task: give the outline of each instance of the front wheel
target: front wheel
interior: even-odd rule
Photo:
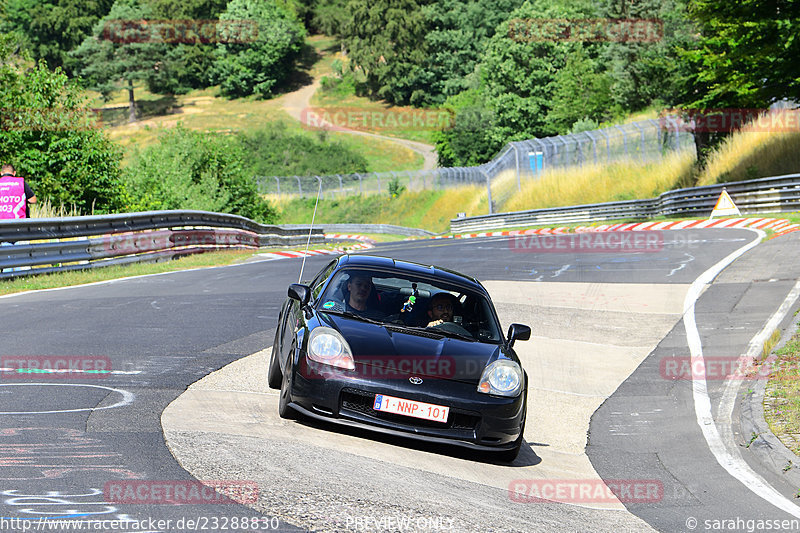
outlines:
[[[283,374],[281,382],[280,389],[278,412],[281,418],[290,420],[296,418],[296,413],[294,409],[290,407],[291,399],[291,384],[290,380],[291,376],[291,367],[287,372]]]
[[[280,326],[276,331],[275,339],[273,343],[272,350],[268,367],[268,386],[272,389],[280,389],[282,382],[282,372],[280,367],[280,363],[278,351],[278,346]]]

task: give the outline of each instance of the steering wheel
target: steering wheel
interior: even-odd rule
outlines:
[[[471,333],[460,325],[454,322],[443,322],[434,326],[428,326],[433,329],[437,329],[460,335],[466,336],[471,338],[473,337],[472,333]]]

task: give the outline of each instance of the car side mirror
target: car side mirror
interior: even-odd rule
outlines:
[[[515,323],[510,325],[508,331],[507,340],[509,348],[513,347],[514,341],[517,340],[529,340],[531,333],[531,328],[526,325]]]
[[[291,284],[288,289],[288,297],[295,300],[299,301],[301,308],[305,308],[310,300],[311,292],[310,287],[300,284]]]

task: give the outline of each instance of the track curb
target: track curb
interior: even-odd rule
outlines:
[[[786,219],[774,218],[722,218],[717,220],[701,219],[690,219],[634,223],[619,223],[610,225],[567,227],[543,228],[524,230],[513,230],[473,233],[459,234],[451,236],[440,236],[430,237],[434,239],[447,239],[451,238],[460,239],[499,236],[534,235],[544,235],[578,233],[626,231],[648,231],[713,228],[751,228],[765,230],[771,230],[776,233],[772,238],[792,232],[800,230],[800,224],[795,224]]]

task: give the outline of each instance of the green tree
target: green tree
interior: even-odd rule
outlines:
[[[691,79],[692,73],[686,62],[680,60],[681,50],[692,50],[696,45],[696,27],[686,11],[686,0],[641,0],[629,3],[612,0],[605,0],[600,8],[601,16],[613,19],[645,19],[660,23],[661,35],[653,34],[653,38],[642,42],[632,41],[617,41],[607,43],[600,55],[600,59],[612,81],[610,89],[613,102],[619,109],[635,112],[651,106],[676,105],[685,90],[686,80]]]
[[[293,68],[301,50],[305,35],[305,30],[291,10],[273,0],[231,0],[220,19],[233,21],[252,20],[257,24],[257,37],[247,43],[223,42],[218,44],[215,67],[222,93],[229,97],[238,97],[254,94],[264,98],[272,96],[276,86],[286,81]]]
[[[596,15],[592,6],[569,2],[560,3],[547,0],[536,0],[526,3],[512,13],[508,21],[501,23],[495,34],[488,42],[480,67],[482,86],[486,94],[488,107],[496,111],[496,123],[493,136],[496,140],[498,151],[504,142],[535,137],[543,137],[560,133],[546,120],[553,106],[553,99],[558,87],[557,73],[566,66],[569,57],[584,49],[588,57],[595,57],[600,44],[560,39],[546,28],[549,20],[590,18]],[[535,34],[541,31],[544,39]],[[541,23],[536,21],[546,19]]]
[[[8,40],[0,36],[0,107],[3,111],[0,117],[0,160],[14,164],[20,174],[29,178],[38,198],[48,200],[54,205],[74,206],[82,213],[104,213],[115,212],[125,207],[127,197],[120,176],[121,151],[97,126],[82,90],[59,69],[54,72],[49,70],[43,60],[31,66],[29,62],[11,54]]]
[[[555,88],[550,110],[547,115],[547,124],[552,131],[567,132],[571,130],[574,124],[580,120],[586,120],[597,123],[610,119],[616,114],[621,114],[618,109],[615,113],[610,90],[612,80],[606,72],[601,72],[597,62],[588,57],[582,48],[577,48],[575,52],[568,56],[565,65],[555,74]]]
[[[350,56],[352,67],[365,73],[367,93],[397,104],[440,105],[448,97],[467,89],[470,84],[467,78],[473,73],[487,39],[492,36],[499,23],[506,19],[511,11],[522,4],[523,0],[387,0],[376,2],[369,0],[321,0],[316,7],[316,19],[321,27],[342,37],[343,43]]]
[[[215,60],[216,42],[176,42],[167,44],[166,53],[162,59],[158,71],[148,82],[148,87],[156,93],[183,94],[192,89],[207,87],[214,84],[213,70]],[[155,19],[179,22],[184,21],[193,21],[204,24],[217,19],[227,6],[227,0],[149,0]]]
[[[440,134],[435,141],[440,160],[461,166],[485,162],[509,141],[548,136],[557,133],[556,127],[583,117],[548,117],[552,111],[558,87],[557,73],[565,67],[570,56],[584,49],[588,57],[596,56],[596,46],[586,47],[580,42],[559,40],[548,33],[547,22],[554,19],[581,19],[593,16],[592,6],[579,3],[556,3],[546,0],[526,2],[498,26],[492,37],[487,40],[472,87],[463,98],[450,98],[445,105],[455,113],[455,127]]]
[[[422,7],[426,28],[424,35],[425,57],[417,94],[412,95],[411,103],[417,105],[423,104],[434,105],[443,103],[446,98],[457,94],[470,88],[470,77],[474,71],[487,40],[493,36],[499,24],[508,18],[509,14],[522,5],[523,0],[438,0]]]
[[[434,137],[440,166],[474,166],[488,161],[497,151],[497,143],[491,136],[495,121],[495,112],[487,107],[486,100],[482,92],[475,87],[462,92],[447,99],[443,108],[451,112],[455,119],[452,127],[439,132],[435,132]]]
[[[147,0],[151,7],[156,17],[160,18],[177,20],[181,19],[212,20],[217,18],[225,9],[229,0]]]
[[[93,25],[110,10],[113,0],[41,0],[34,2],[27,0],[9,0],[3,4],[0,20],[0,32],[18,34],[22,46],[30,52],[35,60],[44,59],[51,70],[61,66],[68,74],[72,74],[69,52],[77,47],[91,32]]]
[[[360,70],[365,78],[365,85],[369,94],[399,104],[422,101],[423,95],[425,51],[424,41],[426,29],[424,15],[420,7],[430,0],[352,0],[346,5],[349,16],[340,30],[351,61],[351,67]]]
[[[272,223],[278,218],[272,206],[258,195],[255,183],[242,164],[244,156],[239,143],[232,137],[210,136],[206,133],[189,130],[179,125],[162,133],[157,143],[134,153],[131,164],[125,171],[125,180],[132,197],[132,206],[136,210],[194,209],[234,214],[247,217],[262,223]]]
[[[99,91],[105,100],[110,98],[111,93],[124,87],[129,93],[129,123],[136,120],[135,110],[134,81],[149,81],[156,78],[163,59],[166,53],[166,46],[160,36],[152,32],[152,28],[143,21],[154,18],[150,6],[137,0],[117,0],[108,14],[95,25],[92,32],[72,54],[80,66],[78,71],[92,89]]]
[[[707,0],[690,0],[689,12],[700,28],[700,41],[697,49],[687,51],[685,57],[695,74],[692,85],[692,91],[684,96],[684,103],[696,107],[714,108],[725,107],[765,107],[774,101],[786,98],[796,101],[800,100],[800,77],[797,72],[797,59],[800,55],[800,2],[793,0],[778,1],[770,0],[740,0],[736,2],[722,2]]]
[[[349,16],[347,9],[348,0],[310,0],[311,20],[305,25],[311,30],[315,30],[327,35],[336,36],[342,36],[342,29]]]

